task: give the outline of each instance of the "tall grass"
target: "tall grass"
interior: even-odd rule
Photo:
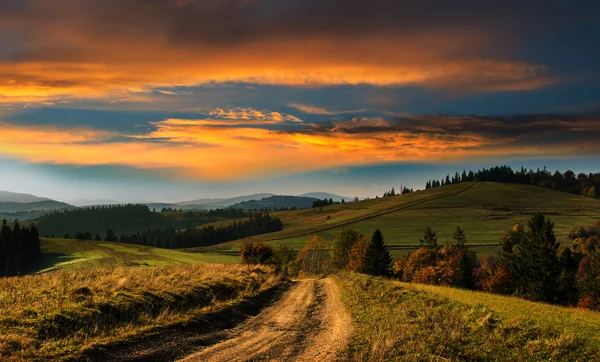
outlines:
[[[105,343],[143,334],[155,327],[183,322],[211,309],[240,300],[276,285],[280,280],[269,268],[257,266],[250,269],[243,266],[205,265],[190,265],[147,268],[127,268],[107,269],[73,272],[61,272],[30,276],[0,279],[0,360],[41,360],[66,358],[85,348],[101,343]]]
[[[591,361],[600,359],[600,348],[595,340],[573,334],[536,319],[507,318],[484,305],[468,304],[438,297],[392,281],[354,274],[347,274],[336,277],[342,289],[344,302],[352,313],[355,331],[349,346],[344,352],[344,358],[355,361],[582,361]]]

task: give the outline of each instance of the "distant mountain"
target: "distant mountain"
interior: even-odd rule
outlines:
[[[26,203],[30,203],[51,200],[48,198],[44,198],[29,194],[19,193],[15,193],[7,191],[0,191],[0,202]]]
[[[229,206],[230,208],[237,209],[251,210],[252,209],[267,209],[296,208],[300,209],[303,208],[310,208],[317,199],[315,198],[296,196],[271,196],[263,199],[246,201]]]
[[[73,199],[75,200],[70,200],[71,204],[81,207],[88,206],[109,205],[116,205],[123,204],[123,202],[117,200],[105,199]]]
[[[175,205],[184,206],[194,206],[204,208],[223,208],[231,206],[240,203],[253,200],[259,200],[270,197],[275,195],[271,193],[260,193],[258,194],[249,195],[223,199],[201,199],[181,202],[175,203]]]
[[[35,195],[5,191],[0,191],[0,213],[27,213],[33,211],[43,211],[73,207],[72,205],[66,203],[53,200],[48,198],[35,196]]]
[[[12,213],[25,212],[45,210],[52,210],[68,208],[72,208],[73,206],[69,204],[52,200],[45,200],[47,201],[42,201],[26,203],[12,202],[0,202],[0,212],[5,213]]]
[[[313,192],[309,193],[306,193],[298,196],[305,197],[315,198],[321,200],[326,199],[330,199],[330,198],[335,202],[341,202],[342,200],[347,201],[351,201],[354,199],[342,196],[341,196],[334,194],[322,192]]]

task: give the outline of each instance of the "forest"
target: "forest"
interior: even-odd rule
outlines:
[[[116,241],[162,248],[175,249],[208,246],[252,236],[283,230],[283,224],[280,219],[271,217],[267,212],[252,214],[246,221],[234,221],[225,225],[216,226],[210,225],[205,227],[197,228],[189,227],[184,230],[177,230],[172,228],[164,229],[147,230],[130,234],[122,234],[118,239],[115,233],[109,229],[105,237],[104,241]]]
[[[17,221],[12,227],[8,226],[7,221],[3,220],[0,232],[0,276],[12,276],[26,274],[33,266],[37,261],[40,254],[40,240],[38,232],[35,226],[27,227],[21,227]]]
[[[160,213],[151,211],[146,205],[122,205],[97,206],[57,211],[39,218],[37,224],[40,234],[47,237],[70,238],[90,239],[96,236],[103,237],[109,228],[118,235],[125,234],[132,234],[154,228],[165,229],[183,229],[187,227],[196,226],[216,221],[225,220],[243,217],[248,215],[247,211],[235,209],[223,209],[196,211],[168,212]]]
[[[587,174],[583,173],[576,174],[569,170],[563,173],[557,170],[553,173],[544,168],[540,170],[527,169],[522,166],[520,170],[514,171],[510,166],[496,166],[489,169],[483,169],[476,171],[468,171],[456,172],[453,176],[447,175],[445,179],[437,180],[431,180],[426,182],[426,189],[464,182],[483,181],[524,184],[534,185],[575,194],[579,194],[591,197],[598,197],[600,194],[600,173],[591,173]]]

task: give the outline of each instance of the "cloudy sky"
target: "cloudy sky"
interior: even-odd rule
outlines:
[[[294,194],[324,190],[348,196],[372,196],[394,186],[422,187],[426,178],[440,178],[454,170],[502,164],[590,172],[600,172],[600,4],[596,1],[511,1],[266,0],[2,0],[0,10],[0,189],[32,193],[69,201],[81,199],[116,199],[124,201],[171,201],[262,192]]]

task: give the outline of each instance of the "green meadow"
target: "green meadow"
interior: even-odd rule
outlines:
[[[159,266],[212,263],[225,264],[234,264],[239,263],[239,257],[213,253],[189,253],[173,250],[155,248],[130,244],[89,241],[81,241],[73,239],[41,239],[41,246],[42,256],[36,272],[44,272],[56,270],[77,270],[101,268],[112,268],[122,266]]]
[[[541,211],[555,223],[555,231],[559,239],[564,242],[570,229],[578,225],[593,225],[600,219],[600,200],[534,186],[483,182],[455,184],[408,194],[329,206],[319,209],[288,211],[272,213],[283,220],[284,229],[280,232],[254,237],[255,240],[267,240],[274,244],[284,244],[299,250],[309,237],[316,233],[330,243],[341,229],[349,227],[369,237],[376,228],[381,230],[393,255],[397,257],[418,247],[421,235],[426,226],[431,226],[438,235],[438,242],[442,244],[451,240],[451,235],[456,226],[460,226],[466,231],[469,243],[473,249],[481,255],[498,253],[501,236],[516,223],[526,223],[536,211]],[[219,253],[232,254],[239,250],[241,240],[220,245],[216,248],[196,248],[189,251],[203,252],[212,250]]]

